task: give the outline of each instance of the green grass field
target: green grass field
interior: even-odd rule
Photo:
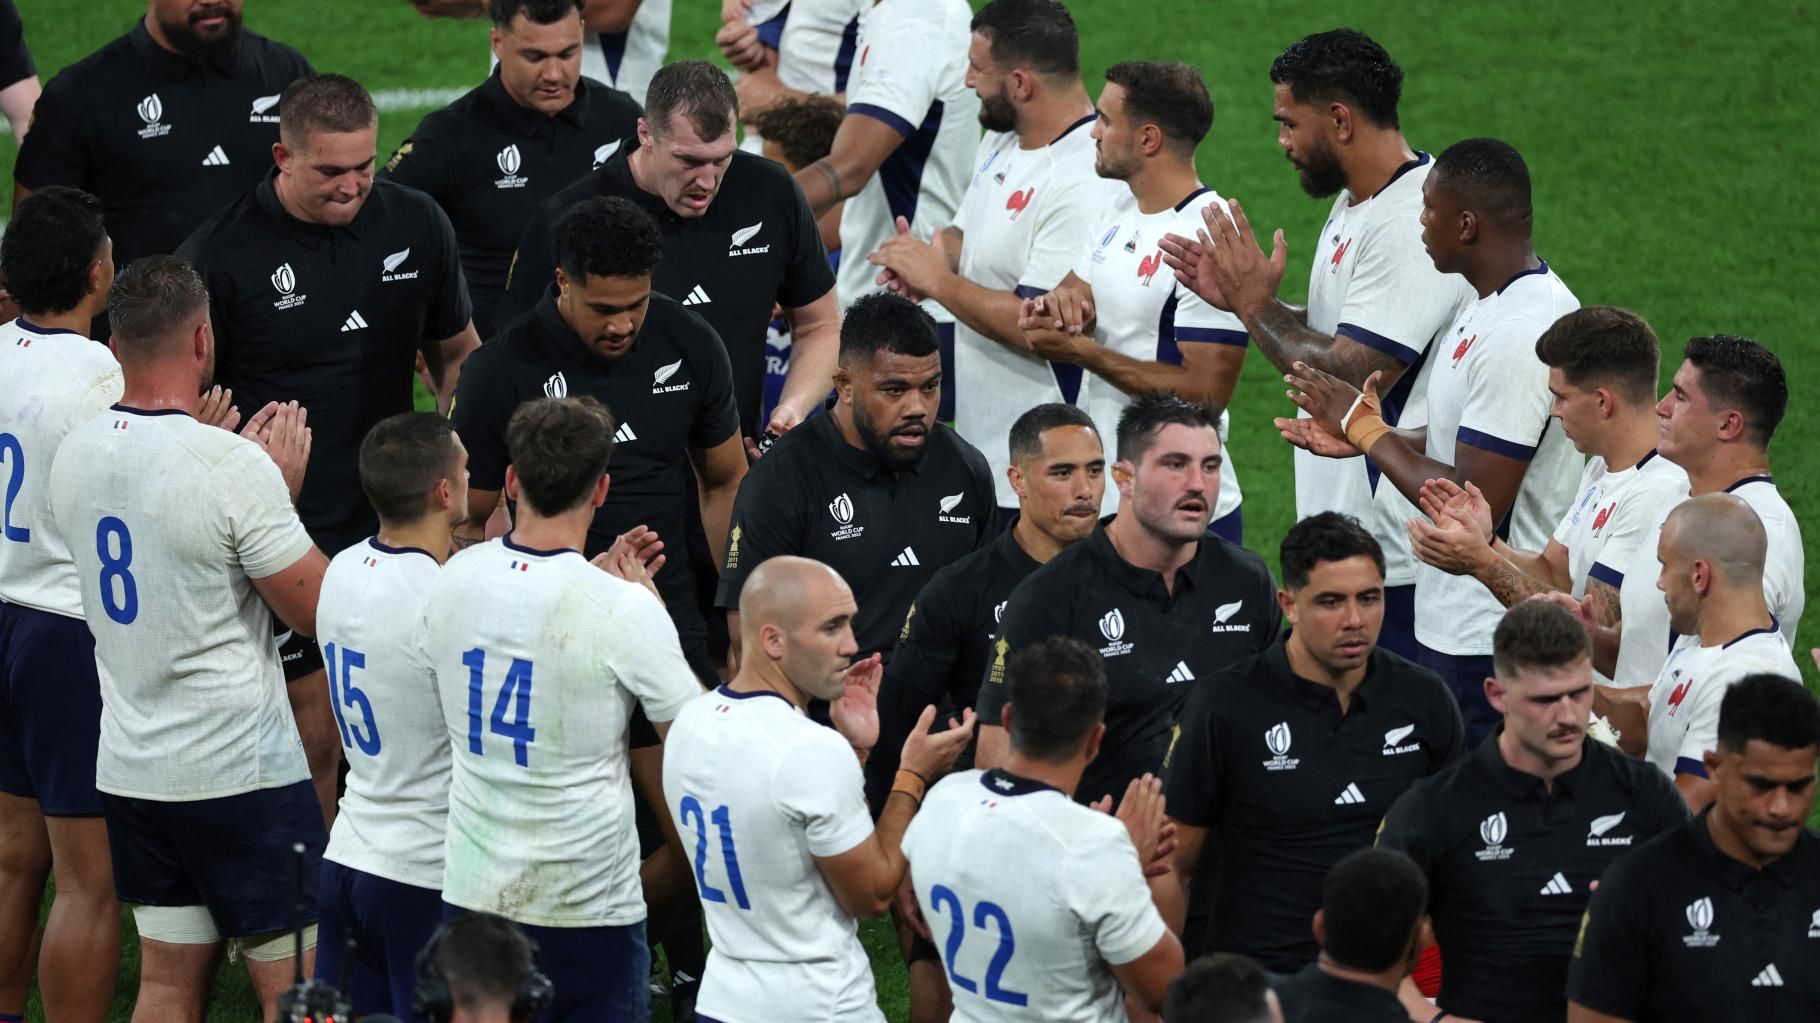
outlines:
[[[1678,365],[1681,341],[1718,331],[1755,337],[1780,353],[1794,388],[1820,369],[1813,278],[1820,269],[1820,210],[1800,182],[1820,163],[1820,135],[1798,128],[1797,115],[1820,96],[1820,17],[1811,4],[1766,0],[1734,14],[1685,0],[1607,3],[1543,0],[1522,4],[1281,0],[1219,4],[1166,0],[1142,5],[1076,0],[1088,86],[1096,93],[1104,67],[1126,58],[1179,59],[1197,64],[1211,85],[1218,112],[1213,134],[1199,155],[1204,180],[1243,202],[1255,226],[1285,228],[1292,257],[1284,297],[1300,299],[1313,237],[1328,207],[1303,195],[1274,141],[1267,67],[1285,44],[1306,33],[1348,24],[1370,32],[1396,56],[1408,75],[1401,119],[1412,145],[1433,152],[1469,135],[1499,136],[1522,150],[1535,177],[1538,249],[1585,303],[1626,305],[1648,318],[1665,341],[1664,378]],[[349,73],[374,90],[442,88],[473,83],[487,72],[485,25],[477,22],[425,22],[402,0],[248,0],[248,26],[299,47],[320,70]],[[1290,458],[1269,420],[1291,409],[1268,362],[1253,357],[1234,402],[1231,449],[1245,488],[1248,545],[1270,559],[1294,515]],[[126,30],[144,10],[143,0],[18,0],[42,79]],[[1820,430],[1820,411],[1798,400],[1791,404],[1773,454],[1779,485],[1800,516],[1820,506],[1820,486],[1810,442]],[[711,0],[678,2],[670,57],[713,59],[719,4]],[[883,926],[865,929],[885,1010],[894,1021],[904,1018],[903,975]],[[243,971],[224,967],[210,1020],[255,1019]],[[385,113],[379,145],[383,159],[426,111]],[[129,939],[115,1018],[128,1019],[138,968]],[[1803,647],[1820,641],[1820,608],[1809,604]],[[13,143],[0,138],[0,167],[10,176]]]

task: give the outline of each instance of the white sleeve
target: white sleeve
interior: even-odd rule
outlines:
[[[1468,367],[1468,389],[1457,434],[1457,444],[1470,445],[1483,451],[1526,462],[1533,458],[1549,420],[1552,396],[1548,388],[1548,367],[1534,357],[1534,343],[1547,326],[1528,319],[1509,319],[1496,323],[1491,331],[1479,337],[1474,345],[1483,346],[1483,357],[1472,360]]]
[[[633,694],[652,723],[671,722],[689,701],[703,694],[699,683],[684,657],[674,625],[662,603],[642,587],[627,584],[613,609],[613,634],[624,639],[610,645],[609,665],[620,685]]]
[[[1770,610],[1783,625],[1799,619],[1805,603],[1804,584],[1804,552],[1797,523],[1793,525],[1793,541],[1781,527],[1768,530],[1768,548],[1762,580],[1763,592]],[[1784,628],[1784,636],[1793,636],[1792,626]]]
[[[816,735],[792,748],[780,761],[771,781],[777,804],[789,818],[803,828],[810,853],[818,857],[833,857],[854,849],[873,832],[873,824],[865,802],[863,773],[853,752],[838,735],[830,730],[827,735]]]
[[[1655,567],[1655,546],[1666,513],[1686,496],[1686,485],[1668,477],[1658,483],[1639,480],[1626,488],[1612,514],[1612,522],[1598,557],[1589,569],[1588,577],[1621,590],[1627,571],[1642,571],[1641,566]]]
[[[1177,285],[1175,289],[1177,304],[1175,315],[1174,342],[1181,343],[1215,343],[1241,347],[1248,346],[1248,335],[1244,325],[1235,314],[1217,308],[1209,304],[1191,289]],[[1172,274],[1166,266],[1159,274]]]
[[[916,133],[941,93],[938,77],[948,64],[931,48],[930,31],[938,26],[922,18],[897,16],[889,24],[875,27],[867,33],[870,40],[863,75],[855,67],[857,81],[847,94],[848,114],[865,114],[890,125],[907,139]],[[887,16],[903,10],[914,14],[916,8],[900,4],[888,9]]]
[[[1100,828],[1087,840],[1070,850],[1069,889],[1060,894],[1107,963],[1117,966],[1132,962],[1151,950],[1168,930],[1155,906],[1135,849],[1122,823],[1115,828]]]
[[[1362,248],[1337,321],[1336,332],[1409,365],[1415,362],[1451,317],[1460,292],[1456,281],[1437,271],[1422,244],[1418,219],[1413,215],[1402,221],[1379,225]]]
[[[1016,289],[1020,297],[1035,297],[1053,290],[1073,269],[1081,254],[1082,239],[1086,238],[1105,198],[1104,184],[1098,180],[1073,179],[1061,184],[1040,204],[1037,221],[1032,230],[1030,249]]]
[[[292,504],[290,493],[278,468],[261,448],[250,442],[242,442],[210,474],[222,534],[233,559],[251,579],[267,578],[292,566],[309,553],[313,545]]]

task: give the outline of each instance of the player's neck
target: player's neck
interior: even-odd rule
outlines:
[[[1094,114],[1094,104],[1078,79],[1069,86],[1032,104],[1020,113],[1017,131],[1020,148],[1028,150],[1047,147],[1084,118]]]
[[[1299,678],[1334,689],[1343,711],[1349,706],[1351,695],[1362,682],[1369,670],[1369,658],[1358,667],[1337,673],[1333,672],[1314,657],[1298,639],[1299,633],[1293,630],[1285,640],[1285,658],[1292,672]]]
[[[635,185],[641,190],[652,195],[659,195],[652,172],[648,165],[649,151],[646,146],[640,145],[627,155],[628,169]]]
[[[175,409],[195,417],[200,404],[201,383],[193,371],[186,371],[182,368],[146,367],[131,368],[123,367],[125,385],[119,404],[125,407],[145,411]]]
[[[1013,539],[1024,553],[1039,564],[1046,564],[1067,546],[1038,528],[1034,520],[1026,515],[1021,514],[1012,528]]]
[[[1202,183],[1191,160],[1180,159],[1171,153],[1146,164],[1127,181],[1141,214],[1150,215],[1174,208],[1201,187]]]
[[[1722,854],[1755,870],[1764,870],[1781,857],[1764,857],[1753,852],[1728,823],[1720,807],[1716,805],[1706,814],[1705,827],[1716,849]]]
[[[291,178],[287,174],[279,173],[273,181],[273,187],[274,193],[284,211],[292,218],[302,223],[313,224],[318,223],[304,213],[304,208],[289,195]]]
[[[149,11],[142,20],[147,33],[157,46],[171,53],[181,55],[181,51],[172,43],[155,17]]]
[[[1760,586],[1716,589],[1702,602],[1698,631],[1701,647],[1717,647],[1733,641],[1751,631],[1773,628],[1775,621],[1768,607]]]
[[[1711,456],[1694,465],[1684,465],[1690,484],[1690,497],[1722,492],[1742,480],[1755,476],[1768,476],[1770,472],[1767,452],[1753,446],[1742,444],[1725,444],[1714,449]]]
[[[1604,459],[1609,471],[1618,471],[1635,466],[1656,448],[1660,435],[1660,426],[1653,409],[1635,409],[1625,408],[1614,421],[1600,449],[1591,452]]]
[[[452,525],[444,513],[433,512],[420,519],[411,523],[397,524],[382,522],[376,536],[378,542],[386,547],[416,549],[429,553],[439,564],[447,562],[452,544]]]
[[[1526,238],[1518,242],[1493,241],[1490,247],[1463,275],[1482,299],[1504,287],[1520,274],[1539,269],[1542,263],[1535,254],[1530,240]]]
[[[1325,974],[1339,980],[1381,988],[1394,994],[1398,991],[1406,971],[1402,963],[1390,970],[1379,972],[1370,972],[1345,966],[1334,960],[1323,950],[1318,957],[1318,966]]]
[[[1553,779],[1578,766],[1584,757],[1584,743],[1569,757],[1553,760],[1540,756],[1522,744],[1511,729],[1504,727],[1498,734],[1498,747],[1500,755],[1507,766],[1522,773],[1541,779],[1545,785],[1550,785]]]
[[[739,671],[725,684],[736,693],[774,692],[800,710],[807,710],[809,699],[808,695],[790,682],[782,667],[766,658],[743,658]]]
[[[1367,129],[1346,165],[1347,188],[1354,204],[1370,198],[1387,186],[1400,168],[1415,158],[1415,153],[1407,144],[1401,132],[1396,130]]]
[[[520,500],[514,526],[508,537],[517,546],[536,551],[582,550],[585,545],[587,530],[594,517],[594,507],[584,504],[581,508],[555,516],[547,517],[530,508],[528,502]]]
[[[79,303],[74,309],[56,313],[39,313],[21,312],[20,318],[33,325],[48,330],[63,330],[79,334],[86,338],[90,336],[94,313],[88,309],[86,303]]]
[[[1107,535],[1116,552],[1122,559],[1135,566],[1157,572],[1162,575],[1166,588],[1173,593],[1174,572],[1194,558],[1199,549],[1197,540],[1180,543],[1157,536],[1139,522],[1134,511],[1122,500],[1118,514],[1106,528]]]
[[[1039,760],[1027,757],[1013,749],[1008,755],[1001,770],[1007,773],[1051,786],[1071,798],[1078,787],[1087,762],[1078,756],[1065,763]]]

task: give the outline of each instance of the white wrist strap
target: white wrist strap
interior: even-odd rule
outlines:
[[[1340,421],[1341,430],[1342,434],[1348,433],[1351,419],[1365,401],[1365,394],[1360,393]]]

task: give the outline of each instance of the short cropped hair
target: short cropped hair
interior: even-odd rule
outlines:
[[[535,967],[533,944],[518,925],[503,917],[483,912],[468,912],[444,925],[436,942],[433,967],[446,981],[453,1005],[469,1013],[476,1013],[490,1006],[514,1004],[526,978]]]
[[[1397,965],[1407,954],[1426,910],[1429,894],[1426,876],[1410,857],[1400,851],[1368,848],[1353,852],[1330,869],[1323,883],[1322,906],[1325,929],[1324,952],[1340,966],[1371,973],[1384,972]]]
[[[595,196],[581,201],[563,213],[557,222],[555,250],[557,264],[569,279],[582,283],[590,276],[637,277],[651,274],[663,255],[661,230],[650,214],[628,199],[618,196],[605,197]]]
[[[687,118],[702,141],[713,141],[721,138],[735,125],[738,112],[738,100],[733,85],[724,71],[709,62],[697,60],[671,62],[659,70],[652,78],[646,93],[645,116],[650,132],[661,138],[669,133],[672,116],[679,114]]]
[[[1585,628],[1572,613],[1550,602],[1538,600],[1522,601],[1507,610],[1495,630],[1493,640],[1494,673],[1499,680],[1513,680],[1525,670],[1562,668],[1589,658],[1592,652],[1590,638]]]
[[[1012,748],[1023,755],[1046,761],[1064,761],[1077,752],[1096,724],[1102,722],[1107,702],[1107,682],[1100,654],[1078,640],[1057,635],[1012,653],[1005,665],[1006,702],[1012,707],[1009,737]]]
[[[1386,570],[1386,561],[1381,545],[1354,516],[1329,511],[1309,516],[1296,523],[1285,536],[1279,548],[1279,563],[1283,586],[1290,591],[1298,590],[1307,584],[1315,568],[1321,563],[1342,561],[1359,556],[1370,557],[1382,577]]]
[[[1762,447],[1768,446],[1785,413],[1788,401],[1788,387],[1783,367],[1776,355],[1757,341],[1727,334],[1691,338],[1686,345],[1683,358],[1700,371],[1700,384],[1709,401],[1718,409],[1737,409],[1744,417],[1750,441]]]
[[[362,131],[376,126],[378,119],[377,107],[367,90],[351,77],[332,73],[315,75],[295,80],[285,89],[279,104],[280,134],[286,147],[302,148],[311,132],[322,132],[336,134]]]
[[[1184,425],[1218,430],[1218,412],[1211,407],[1199,405],[1167,392],[1153,391],[1135,397],[1120,414],[1117,425],[1117,458],[1122,461],[1140,462],[1162,429],[1170,425]]]
[[[831,151],[833,140],[845,115],[845,106],[830,96],[807,95],[781,101],[755,115],[751,126],[764,141],[777,143],[782,149],[784,157],[797,168],[806,167],[827,156]]]
[[[1750,741],[1757,740],[1785,750],[1798,750],[1820,745],[1820,703],[1801,681],[1773,674],[1751,674],[1726,689],[1721,704],[1717,733],[1719,748],[1729,752],[1743,752]]]
[[[1058,402],[1037,405],[1025,411],[1011,426],[1008,443],[1010,462],[1014,464],[1040,456],[1043,450],[1042,435],[1050,429],[1067,426],[1084,427],[1098,434],[1097,428],[1090,415],[1076,406]]]
[[[1398,128],[1398,109],[1404,73],[1384,48],[1364,33],[1351,29],[1337,29],[1308,36],[1290,45],[1271,65],[1270,81],[1287,86],[1295,99],[1303,104],[1346,102],[1379,127]]]
[[[183,258],[167,255],[152,255],[135,260],[116,276],[109,293],[109,320],[113,339],[123,358],[157,354],[174,330],[209,304],[208,289],[200,276]]]
[[[1027,68],[1043,75],[1077,75],[1079,71],[1079,34],[1074,20],[1065,6],[1055,0],[991,0],[976,12],[970,24],[971,31],[988,37],[992,61],[1003,68]]]
[[[1462,201],[1464,206],[1503,224],[1517,224],[1531,220],[1533,215],[1531,178],[1525,160],[1515,148],[1500,140],[1489,138],[1471,138],[1455,143],[1436,157],[1432,173],[1437,177],[1437,184]]]
[[[541,515],[552,516],[574,509],[588,498],[610,462],[616,423],[606,407],[590,396],[538,399],[519,406],[508,422],[506,439],[511,465],[518,480],[521,498]]]
[[[1161,1017],[1169,1023],[1265,1023],[1271,1018],[1266,974],[1256,962],[1244,955],[1223,952],[1209,954],[1189,963],[1183,973],[1169,983]]]
[[[4,271],[5,283],[22,312],[29,314],[63,313],[76,308],[87,294],[89,266],[98,259],[107,236],[100,200],[85,191],[67,186],[51,185],[34,191],[19,204],[0,241],[0,270]]]
[[[840,327],[839,357],[841,362],[874,359],[882,350],[912,357],[924,357],[939,352],[939,336],[934,319],[915,303],[889,292],[877,292],[860,297],[848,308]]]
[[[566,19],[583,11],[585,0],[491,0],[489,6],[493,24],[502,29],[508,29],[519,13],[523,13],[529,22],[540,25],[549,25]]]
[[[1191,151],[1205,139],[1214,121],[1215,108],[1206,84],[1198,70],[1187,63],[1131,60],[1114,64],[1105,73],[1106,82],[1121,86],[1125,111],[1134,122],[1155,124],[1178,150]]]
[[[1653,406],[1657,399],[1661,347],[1656,334],[1643,318],[1630,310],[1609,306],[1586,306],[1563,315],[1539,336],[1534,350],[1539,361],[1551,368],[1561,370],[1566,383],[1583,391],[1605,386],[1625,401],[1640,406]]]
[[[376,423],[359,445],[358,470],[361,487],[382,523],[395,525],[413,522],[427,514],[429,492],[439,481],[452,478],[457,461],[454,424],[445,417],[429,412],[409,412],[394,415]]]

